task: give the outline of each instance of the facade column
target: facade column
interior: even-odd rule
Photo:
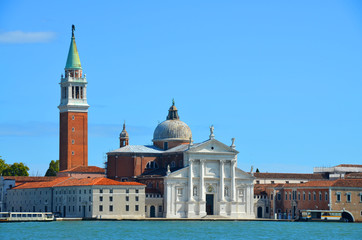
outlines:
[[[193,199],[193,180],[192,182],[193,178],[193,161],[194,161],[193,159],[189,159],[189,167],[188,182],[189,192],[189,196],[188,201],[192,201]]]
[[[220,195],[219,193],[220,201],[222,201],[223,203],[224,199],[224,168],[225,160],[220,160],[220,184],[219,189]]]
[[[200,182],[199,180],[200,184],[200,197],[201,201],[205,201],[204,186],[204,165],[206,161],[205,159],[201,159],[200,162]]]
[[[236,159],[232,159],[231,162],[231,199],[233,203],[235,200],[235,189],[236,191],[235,186],[236,188],[235,183],[235,169]]]

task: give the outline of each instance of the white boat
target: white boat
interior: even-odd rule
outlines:
[[[0,212],[0,222],[15,222],[20,221],[18,222],[31,221],[52,221],[54,220],[54,216],[53,213],[49,212]]]

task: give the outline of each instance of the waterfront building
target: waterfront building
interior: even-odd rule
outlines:
[[[233,218],[254,218],[253,195],[253,176],[237,168],[237,153],[233,139],[230,147],[215,139],[213,126],[211,127],[209,139],[201,143],[192,143],[192,133],[188,125],[180,120],[174,101],[165,121],[160,123],[156,128],[153,135],[153,145],[129,145],[129,136],[124,125],[120,137],[120,148],[107,153],[107,177],[121,181],[132,180],[146,184],[146,215],[151,217],[162,216],[168,218],[200,218],[209,215],[215,215]]]
[[[60,85],[61,93],[60,105],[58,107],[60,111],[60,115],[59,144],[60,148],[59,153],[60,171],[69,169],[80,166],[88,166],[88,110],[89,106],[87,102],[87,82],[86,75],[83,73],[74,35],[75,28],[73,24],[72,29],[72,36],[67,60],[65,68],[65,75],[61,77]]]
[[[302,183],[266,184],[256,184],[254,188],[254,200],[255,208],[254,210],[257,218],[267,218],[298,219],[300,215],[300,210],[344,210],[342,217],[350,221],[362,222],[362,179],[354,178],[352,179],[325,180],[319,181],[313,181]]]
[[[105,178],[83,178],[59,177],[52,181],[46,182],[28,182],[8,190],[6,202],[7,211],[16,212],[52,212],[57,214],[62,217],[72,218],[105,219],[127,219],[144,218],[145,198],[145,185],[135,182],[120,182]]]

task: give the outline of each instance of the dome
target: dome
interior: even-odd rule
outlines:
[[[191,130],[187,124],[177,119],[173,120],[167,120],[159,124],[156,128],[154,132],[153,139],[153,141],[189,141],[192,136]]]
[[[152,142],[159,142],[159,141],[163,142],[170,141],[185,142],[189,142],[192,137],[192,134],[190,129],[188,125],[180,120],[179,117],[177,108],[176,108],[174,100],[172,102],[172,106],[170,107],[168,111],[169,111],[167,118],[166,116],[166,121],[163,122],[159,124],[156,128],[154,132],[153,138]]]

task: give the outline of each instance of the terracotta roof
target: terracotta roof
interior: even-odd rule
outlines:
[[[362,165],[352,164],[341,164],[334,167],[355,167],[362,168]]]
[[[68,179],[70,177],[56,177],[58,178],[54,178],[52,181],[38,182],[26,182],[20,185],[13,188],[11,189],[22,189],[39,188],[50,188],[59,183],[64,181]]]
[[[361,172],[358,172],[354,173],[350,173],[345,175],[345,179],[351,179],[362,178],[362,173]]]
[[[63,177],[59,177],[50,182],[29,182],[13,188],[14,189],[19,189],[40,188],[58,187],[75,186],[91,186],[91,185],[95,186],[104,185],[104,186],[109,185],[123,185],[128,186],[126,185],[139,186],[144,186],[146,185],[136,182],[120,182],[106,178],[81,178]]]
[[[59,172],[64,172],[81,173],[105,173],[105,169],[103,168],[98,167],[94,166],[78,166],[73,168],[61,171]]]
[[[362,188],[362,179],[341,179],[334,181],[333,187],[357,187]]]
[[[292,173],[267,173],[255,172],[254,175],[254,177],[262,179],[309,179],[309,180],[313,179],[317,179],[322,180],[320,179],[325,179],[322,174],[317,173],[313,174]]]

